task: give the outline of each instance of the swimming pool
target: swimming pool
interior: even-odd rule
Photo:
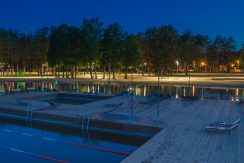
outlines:
[[[138,140],[129,140],[125,142],[127,143],[116,142],[116,140],[121,140],[121,138],[114,138],[114,136],[111,140],[108,140],[108,136],[101,136],[100,134],[87,132],[80,135],[78,134],[71,134],[63,132],[54,132],[54,131],[37,128],[31,128],[24,126],[7,122],[2,121],[0,124],[0,154],[1,152],[0,162],[33,162],[37,163],[48,162],[58,162],[62,163],[69,162],[87,162],[91,163],[96,162],[119,162],[123,160],[129,154],[136,150],[141,143],[138,144]]]

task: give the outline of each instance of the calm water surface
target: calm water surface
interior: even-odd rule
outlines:
[[[134,140],[129,139],[126,143],[116,142],[116,140],[125,139],[113,137],[111,142],[108,137],[92,133],[88,133],[80,135],[73,135],[66,133],[57,132],[17,125],[15,124],[11,124],[8,122],[0,122],[0,162],[33,162],[37,163],[50,162],[49,160],[39,158],[30,154],[28,154],[15,150],[19,150],[23,151],[53,158],[70,162],[78,163],[83,162],[89,162],[93,163],[98,162],[119,162],[126,157],[122,155],[85,148],[78,147],[63,143],[57,142],[51,140],[57,140],[59,141],[76,143],[84,145],[123,152],[128,152],[130,153],[137,149],[139,145],[143,144],[145,140],[143,140],[139,143]]]
[[[79,83],[75,84],[56,84],[52,82],[46,82],[42,83],[38,82],[2,82],[0,85],[0,93],[9,92],[13,89],[19,88],[23,89],[31,87],[41,90],[42,86],[46,90],[50,90],[54,89],[58,90],[67,91],[84,92],[95,93],[116,94],[122,91],[127,91],[133,89],[134,85],[126,84],[106,84],[108,83],[100,84],[83,84]],[[188,86],[176,85],[160,85],[159,89],[160,95],[169,95],[177,98],[181,96],[196,96],[203,99],[209,97],[219,99],[225,99],[238,100],[244,96],[244,88],[237,88],[225,87],[227,88],[211,87]],[[142,84],[135,85],[136,89],[136,94],[139,96],[146,96],[154,94],[157,94],[158,90],[158,85]]]

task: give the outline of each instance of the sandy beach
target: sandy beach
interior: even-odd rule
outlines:
[[[149,76],[147,75],[143,76],[140,74],[136,74],[130,75],[129,74],[128,79],[124,79],[124,75],[116,75],[116,79],[107,79],[109,78],[102,79],[102,74],[98,74],[98,79],[91,79],[89,75],[85,75],[79,76],[76,78],[56,78],[53,76],[43,76],[45,77],[37,76],[15,77],[16,76],[11,77],[7,76],[3,77],[0,77],[0,82],[13,82],[22,81],[35,82],[48,81],[53,82],[57,81],[59,83],[113,83],[126,84],[130,83],[143,84],[157,84],[158,82],[158,78],[157,76]],[[159,82],[162,84],[185,85],[207,86],[222,87],[244,87],[244,74],[237,74],[232,73],[228,74],[192,74],[189,78],[189,76],[178,75],[174,76],[162,76],[159,78]]]

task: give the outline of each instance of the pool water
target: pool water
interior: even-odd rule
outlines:
[[[60,162],[71,162],[75,163],[86,162],[92,163],[99,162],[104,162],[108,163],[119,162],[126,158],[127,156],[120,154],[122,153],[127,153],[131,153],[137,149],[139,145],[135,145],[132,140],[130,144],[112,141],[101,139],[97,136],[89,136],[88,131],[85,135],[72,135],[64,133],[57,132],[44,130],[43,129],[31,128],[14,124],[11,124],[7,122],[0,122],[0,162],[36,162],[34,163],[52,162],[50,159],[60,160]],[[110,151],[116,151],[121,153],[117,154]]]
[[[85,98],[76,98],[64,97],[60,97],[56,96],[58,97],[53,97],[45,99],[44,98],[44,102],[50,102],[62,104],[80,105],[82,104],[94,102],[98,100],[99,99]]]

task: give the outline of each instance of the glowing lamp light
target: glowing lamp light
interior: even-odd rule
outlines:
[[[205,62],[201,62],[201,66],[205,66]]]
[[[177,59],[176,63],[178,67],[179,64],[179,61]]]

